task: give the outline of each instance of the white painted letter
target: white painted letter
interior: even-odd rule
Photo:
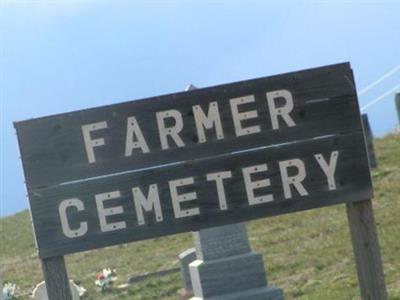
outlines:
[[[292,195],[290,185],[293,185],[301,196],[305,196],[309,194],[304,187],[301,182],[305,179],[306,175],[304,163],[301,159],[291,159],[293,160],[280,161],[279,164],[282,182],[284,191],[284,195],[286,199],[292,198]],[[287,169],[291,167],[297,168],[297,174],[289,177]]]
[[[62,201],[59,206],[59,212],[62,228],[64,235],[68,237],[69,238],[73,238],[82,236],[86,234],[88,229],[88,227],[87,222],[81,222],[79,228],[75,230],[71,229],[70,225],[69,224],[66,212],[69,207],[74,207],[79,211],[85,210],[84,209],[84,205],[82,201],[76,198],[71,198],[73,199],[67,199]]]
[[[223,183],[223,180],[232,177],[232,175],[231,171],[225,171],[223,172],[211,173],[206,175],[207,180],[210,181],[214,180],[216,183],[218,197],[220,209],[222,210],[226,210],[227,208],[226,198],[225,191]]]
[[[139,187],[132,188],[132,190],[136,211],[139,226],[140,225],[144,225],[145,223],[143,209],[148,212],[153,210],[155,210],[156,220],[158,222],[162,221],[163,219],[159,197],[158,188],[157,184],[152,184],[149,186],[149,190],[147,198],[145,197],[143,193]]]
[[[267,164],[260,164],[262,165],[257,165],[249,167],[243,168],[242,171],[245,183],[246,190],[249,204],[252,205],[269,202],[273,201],[273,195],[269,194],[261,196],[256,197],[254,193],[254,189],[261,188],[270,186],[270,179],[265,179],[256,181],[252,181],[251,175],[255,173],[263,172],[268,171]]]
[[[218,139],[223,139],[224,137],[222,126],[219,113],[218,106],[217,102],[211,102],[209,105],[208,113],[207,117],[199,105],[193,106],[193,111],[197,130],[198,138],[199,142],[202,143],[206,142],[206,138],[204,128],[209,129],[213,128],[215,125],[216,134]]]
[[[315,157],[320,166],[327,178],[329,189],[330,190],[334,190],[336,189],[336,185],[334,176],[336,168],[338,156],[339,156],[339,152],[337,151],[332,151],[330,157],[329,166],[327,163],[324,158],[322,154],[316,154]]]
[[[278,116],[281,116],[286,123],[289,127],[296,126],[295,122],[293,120],[289,114],[293,109],[294,106],[292,94],[287,90],[275,90],[277,91],[268,92],[266,93],[271,120],[273,129],[279,129],[279,125]],[[275,101],[276,98],[281,98],[285,99],[285,104],[277,109]]]
[[[183,128],[183,123],[182,116],[180,112],[176,110],[167,110],[165,111],[157,112],[156,115],[158,127],[160,138],[162,149],[169,149],[168,138],[169,135],[172,138],[178,147],[182,147],[186,146],[178,134]],[[175,121],[175,125],[167,128],[165,126],[165,118],[174,118]]]
[[[256,110],[253,110],[245,112],[239,113],[238,106],[242,104],[253,102],[256,100],[252,94],[247,96],[230,99],[230,103],[233,119],[235,130],[236,136],[246,135],[255,133],[260,132],[260,126],[258,125],[248,127],[244,128],[242,126],[242,120],[252,119],[253,118],[257,118],[258,114]]]
[[[96,202],[99,218],[101,231],[106,232],[126,228],[126,223],[125,221],[110,223],[109,224],[106,219],[108,215],[109,216],[123,213],[123,206],[118,206],[110,208],[104,208],[104,202],[113,199],[121,197],[120,191],[114,191],[112,192],[99,194],[95,195]]]
[[[106,120],[101,122],[84,125],[81,126],[82,130],[85,146],[88,159],[89,163],[93,163],[96,162],[95,156],[93,148],[96,147],[100,146],[105,145],[105,141],[104,138],[101,138],[92,140],[90,135],[91,131],[93,131],[107,128],[107,124]]]
[[[199,208],[182,209],[180,203],[184,202],[197,199],[197,193],[195,192],[180,194],[178,194],[177,188],[181,186],[192,184],[194,183],[194,177],[188,177],[180,179],[177,180],[169,181],[169,185],[170,191],[174,212],[176,218],[179,218],[189,216],[197,215],[200,213]]]
[[[131,156],[134,148],[139,148],[141,149],[143,153],[148,153],[149,149],[138,123],[135,117],[131,116],[132,117],[128,117],[127,122],[126,146],[125,151],[125,156]],[[133,134],[136,138],[134,141],[133,138]]]

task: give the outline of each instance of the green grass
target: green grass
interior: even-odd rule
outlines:
[[[269,281],[275,285],[283,288],[287,299],[360,299],[359,292],[345,209],[344,205],[330,207],[249,222],[249,234],[252,247],[263,254]],[[176,291],[183,286],[179,273],[161,277],[152,278],[133,285],[127,289],[115,290],[102,294],[96,291],[94,285],[95,276],[104,267],[115,267],[119,275],[119,283],[124,283],[132,275],[178,266],[177,254],[193,245],[190,233],[171,236],[66,256],[66,260],[70,278],[81,282],[88,291],[86,299],[137,299],[176,299]],[[375,141],[379,167],[373,173],[375,192],[374,207],[386,275],[386,280],[391,300],[400,300],[400,227],[399,223],[400,201],[400,135],[393,134]],[[0,220],[0,263],[5,272],[5,280],[17,282],[19,294],[29,294],[35,284],[42,280],[41,267],[36,255],[34,241],[28,212],[26,211]],[[27,295],[19,299],[28,299]]]

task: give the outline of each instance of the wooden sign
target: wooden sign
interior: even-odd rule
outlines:
[[[44,258],[160,236],[341,203],[372,198],[372,191],[368,161],[352,72],[348,63],[302,71],[96,108],[15,123],[19,141],[40,257]]]

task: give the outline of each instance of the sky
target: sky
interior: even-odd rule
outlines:
[[[7,216],[27,208],[26,191],[15,131],[11,122],[181,91],[189,84],[204,87],[348,61],[352,64],[358,90],[361,91],[384,76],[383,80],[359,96],[361,107],[383,95],[382,100],[364,110],[368,114],[374,136],[382,136],[394,130],[398,124],[394,101],[394,95],[400,82],[400,2],[333,2],[199,1],[11,1],[1,0],[1,115],[0,216]]]

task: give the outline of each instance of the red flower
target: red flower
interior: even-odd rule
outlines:
[[[102,272],[98,274],[97,279],[100,280],[104,280],[105,278]]]

